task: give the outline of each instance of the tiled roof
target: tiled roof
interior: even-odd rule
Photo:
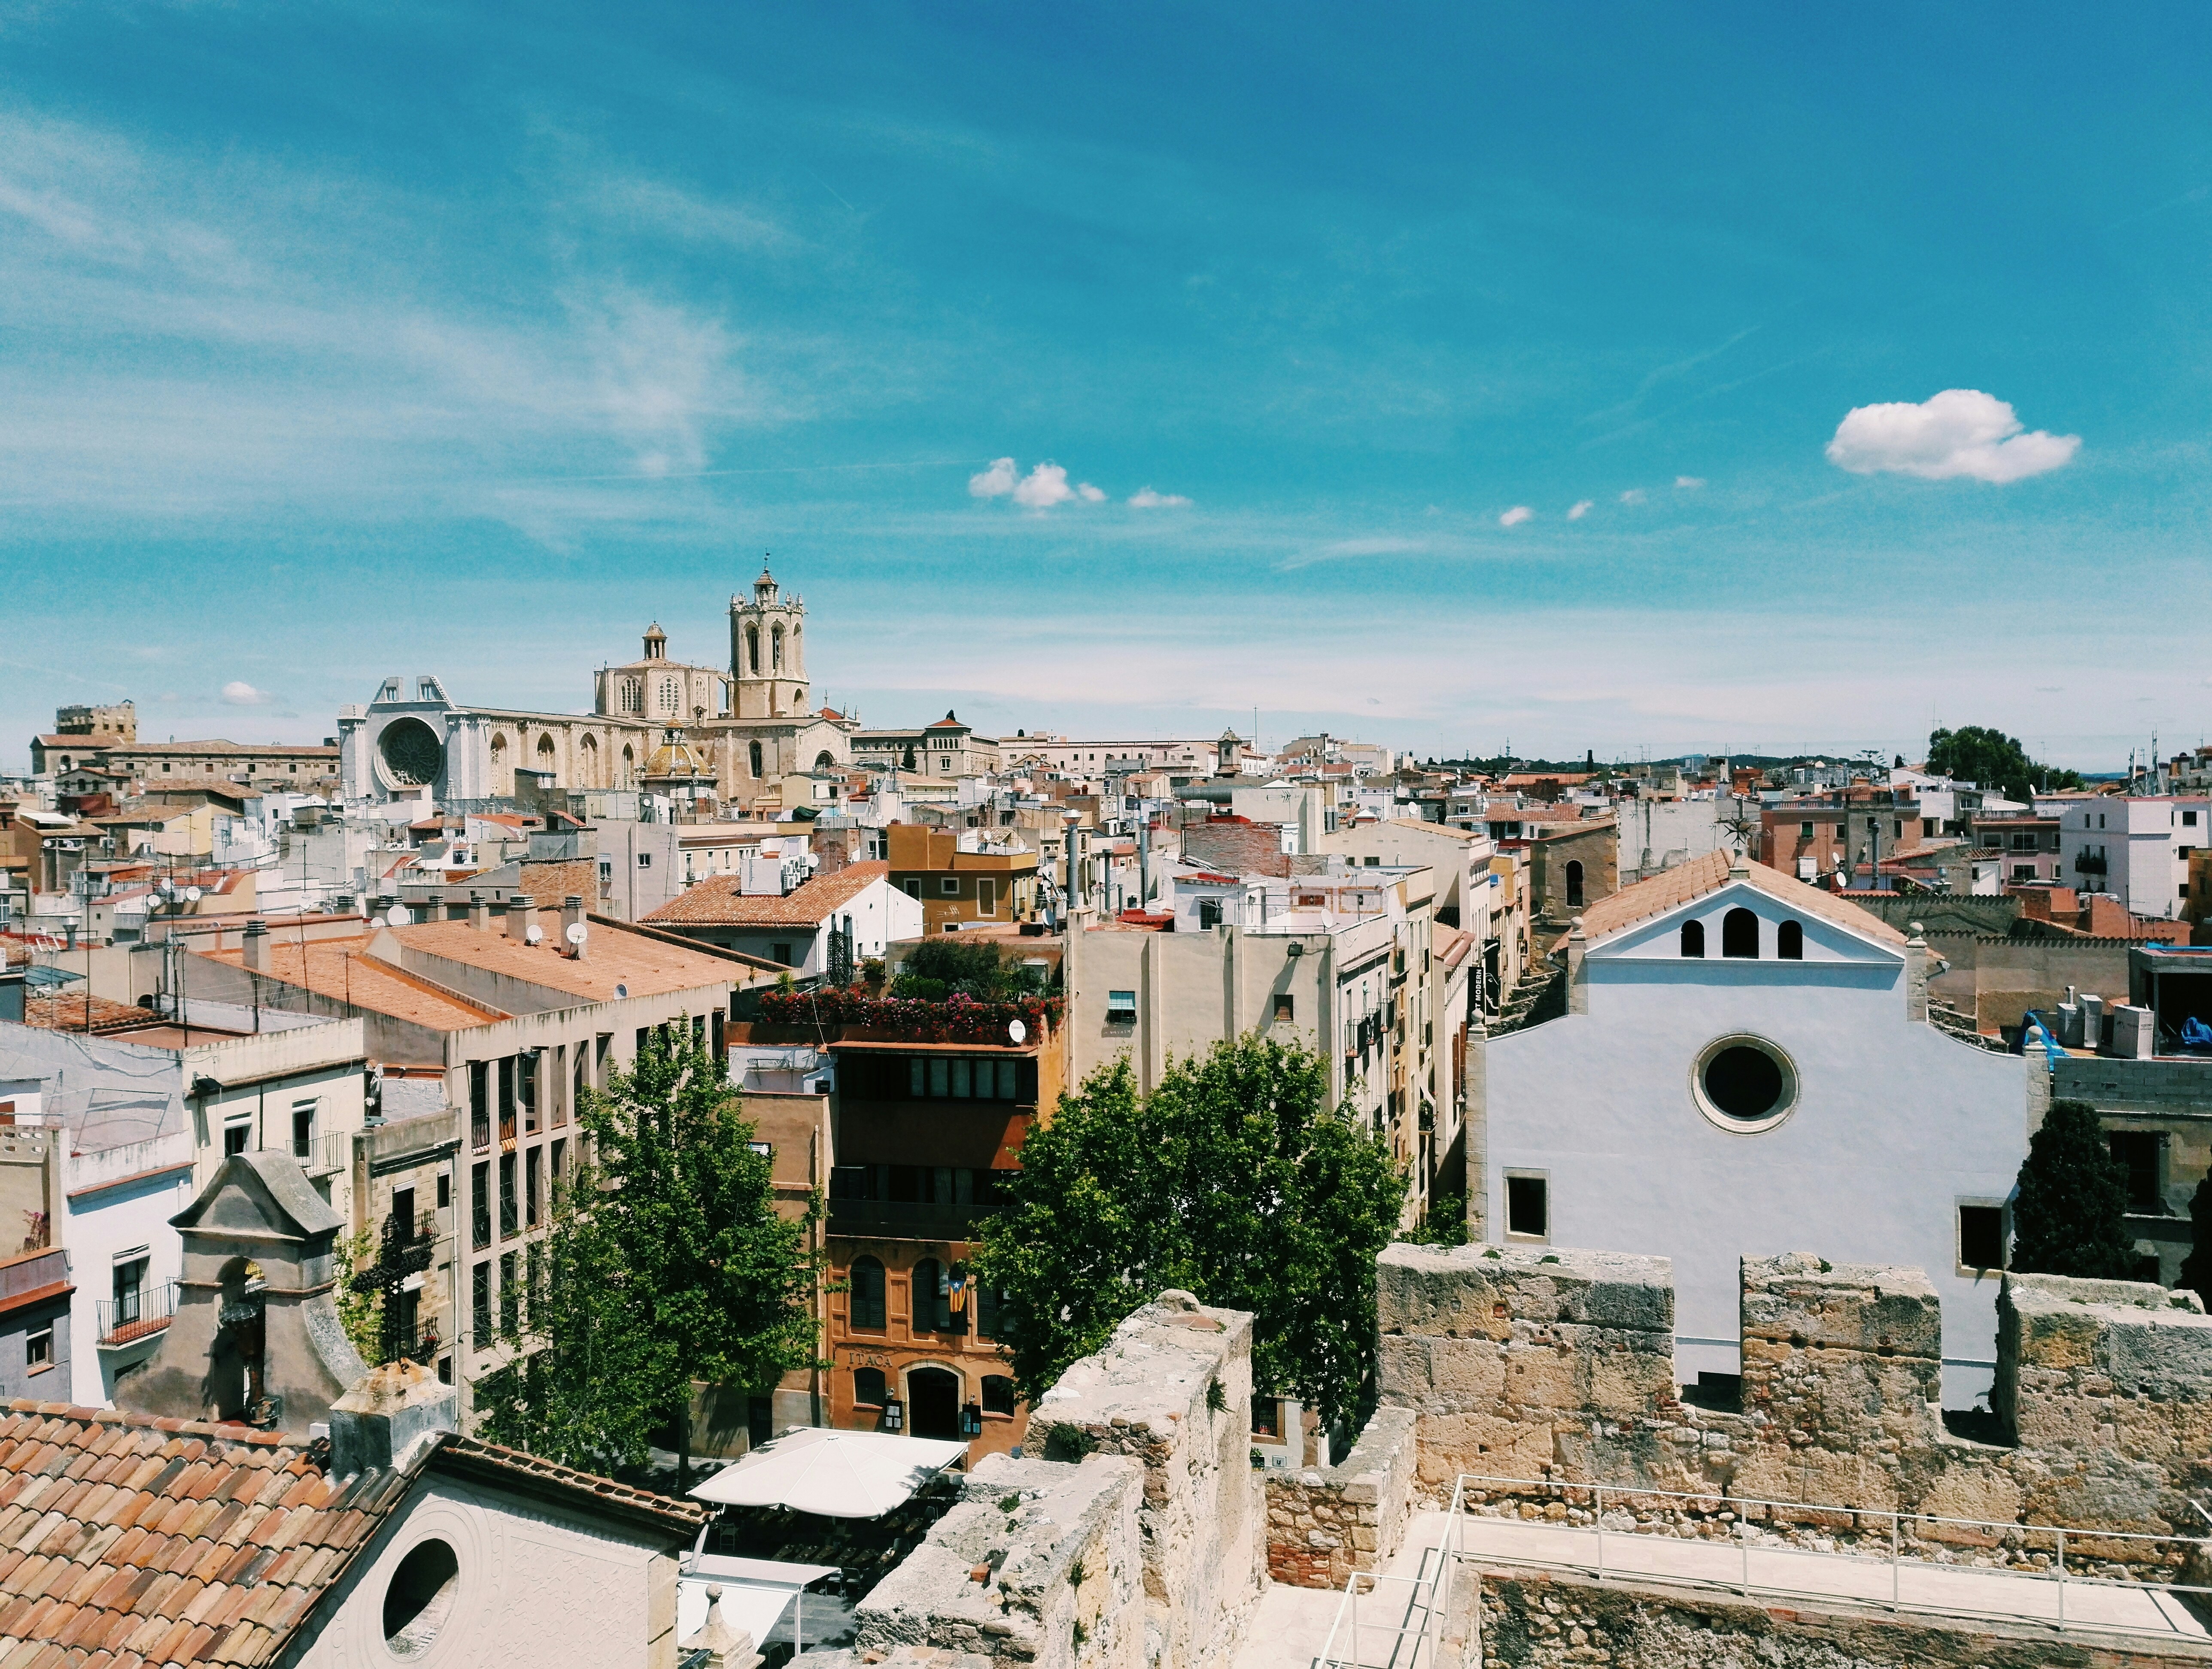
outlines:
[[[1719,851],[1705,854],[1626,889],[1589,907],[1582,916],[1586,939],[1593,941],[1717,890],[1729,880],[1730,853]],[[1745,877],[1756,888],[1803,913],[1820,916],[1851,932],[1900,947],[1908,943],[1905,936],[1877,916],[1829,892],[1799,881],[1761,863],[1749,862]]]
[[[277,980],[355,1007],[437,1029],[453,1030],[484,1024],[507,1017],[489,1007],[470,1003],[368,956],[372,935],[310,939],[304,950],[296,938],[289,941],[274,930],[265,942],[268,973]],[[242,949],[198,953],[242,968]],[[427,929],[400,930],[412,934]]]
[[[333,1484],[296,1441],[247,1429],[16,1399],[0,1411],[0,1663],[27,1666],[259,1665],[275,1660],[305,1616],[407,1492],[407,1477],[387,1470]]]
[[[143,741],[126,743],[112,740],[105,750],[115,754],[197,756],[234,755],[245,757],[271,757],[284,758],[315,756],[337,761],[340,751],[337,747],[273,744],[243,744],[220,738],[204,741],[159,743]]]
[[[558,910],[539,913],[545,936],[535,947],[498,931],[477,930],[465,922],[437,922],[387,930],[407,949],[523,980],[587,1001],[615,1001],[617,985],[624,985],[630,998],[658,995],[712,986],[727,987],[743,981],[751,972],[725,957],[670,941],[666,936],[635,932],[602,918],[591,922],[585,957],[579,960],[566,954]]]
[[[811,928],[855,897],[872,882],[888,877],[890,865],[886,861],[871,860],[848,865],[830,875],[814,877],[785,895],[747,896],[741,892],[741,877],[720,874],[702,879],[675,899],[643,918],[648,925]]]
[[[599,897],[599,871],[596,859],[524,862],[519,867],[519,891],[534,899],[540,907],[560,907],[570,895],[577,897],[595,907]]]
[[[73,994],[67,992],[45,996],[26,996],[24,1023],[33,1028],[67,1032],[85,1032],[88,1029],[88,1003],[89,1006],[89,1029],[96,1034],[124,1026],[143,1024],[154,1017],[147,1009],[96,996],[87,997],[81,988]]]
[[[662,1520],[690,1539],[710,1516],[707,1508],[688,1499],[660,1495],[555,1463],[523,1452],[448,1433],[435,1453],[435,1460],[441,1470],[463,1470],[519,1483],[556,1485],[562,1489],[585,1492],[608,1506]]]

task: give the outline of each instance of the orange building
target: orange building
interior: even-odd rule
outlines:
[[[1008,830],[945,830],[919,824],[893,823],[885,831],[891,885],[922,902],[925,932],[933,933],[969,926],[1000,926],[1036,919],[1037,913],[1037,853],[1023,847]]]

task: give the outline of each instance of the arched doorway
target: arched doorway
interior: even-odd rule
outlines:
[[[911,1369],[907,1375],[909,1412],[908,1428],[912,1436],[958,1440],[959,1380],[953,1373],[939,1368],[921,1367]]]

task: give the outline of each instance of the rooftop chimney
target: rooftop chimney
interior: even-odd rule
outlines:
[[[249,920],[243,935],[242,944],[244,967],[252,971],[263,974],[268,971],[267,947],[269,932],[265,920],[256,918]]]
[[[509,899],[505,917],[506,933],[508,937],[526,944],[531,938],[531,930],[537,926],[534,899],[528,895],[515,895]]]
[[[569,895],[565,899],[562,912],[563,942],[571,957],[582,960],[586,950],[585,938],[589,933],[586,927],[584,935],[572,935],[569,929],[585,927],[585,911],[581,895]]]
[[[468,923],[475,931],[486,932],[489,931],[489,907],[478,892],[471,892],[468,910]]]

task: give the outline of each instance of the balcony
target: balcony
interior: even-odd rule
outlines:
[[[829,1202],[828,1233],[834,1235],[858,1238],[945,1242],[971,1241],[976,1221],[993,1209],[986,1205],[831,1199]]]
[[[113,1300],[100,1301],[97,1305],[98,1345],[103,1349],[122,1348],[165,1332],[173,1317],[179,1284],[173,1280],[143,1285]]]

